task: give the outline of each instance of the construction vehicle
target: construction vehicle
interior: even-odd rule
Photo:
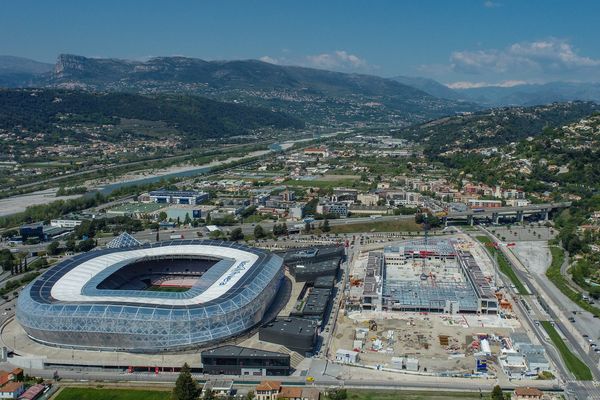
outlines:
[[[377,331],[377,324],[375,320],[369,320],[369,329],[372,331]]]

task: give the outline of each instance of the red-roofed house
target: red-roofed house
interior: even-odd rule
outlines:
[[[16,399],[25,391],[23,382],[9,382],[0,388],[0,399]]]
[[[277,381],[263,381],[258,385],[256,387],[255,394],[257,400],[275,400],[277,399],[281,389],[281,382]]]
[[[522,387],[514,389],[514,398],[517,400],[541,400],[543,396],[543,392],[536,388],[526,387]]]
[[[2,386],[6,384],[11,381],[11,374],[9,373],[4,371],[0,371],[0,386]]]
[[[279,399],[294,400],[303,400],[302,393],[302,388],[300,387],[282,387],[279,393],[278,397]]]
[[[20,368],[16,368],[12,370],[10,374],[11,375],[11,379],[17,381],[22,381],[24,377],[23,374],[24,370]]]

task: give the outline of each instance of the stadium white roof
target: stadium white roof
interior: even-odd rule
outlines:
[[[176,245],[129,250],[102,255],[84,262],[68,272],[56,282],[51,291],[51,296],[58,301],[73,302],[120,302],[136,304],[172,305],[185,306],[205,303],[220,297],[230,289],[248,272],[258,259],[258,255],[245,251],[229,247],[206,245]],[[205,256],[223,259],[227,258],[235,260],[230,268],[208,288],[196,297],[183,299],[137,297],[127,296],[92,296],[82,294],[84,286],[96,275],[102,271],[118,263],[123,266],[142,258],[156,256],[167,256],[171,254],[197,256]]]

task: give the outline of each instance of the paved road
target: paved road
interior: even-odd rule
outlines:
[[[319,388],[338,387],[366,389],[392,389],[401,390],[420,389],[470,391],[480,391],[489,392],[498,382],[493,379],[475,379],[435,377],[403,374],[398,374],[394,380],[374,380],[358,376],[354,379],[338,379],[328,376],[324,376],[316,379],[314,386]],[[152,373],[121,373],[96,371],[84,372],[80,371],[60,370],[59,375],[62,379],[75,380],[79,382],[92,381],[146,382],[152,383],[165,382],[174,382],[179,374],[171,373],[160,373],[156,375]],[[208,375],[194,374],[195,378],[200,380],[231,379],[235,381],[235,386],[240,387],[246,381],[251,385],[256,385],[257,377],[223,376],[216,377]],[[52,379],[55,370],[27,369],[25,373]],[[294,382],[304,385],[306,377],[291,376],[289,377],[282,377],[284,382]],[[547,381],[540,381],[536,386],[549,390],[560,390]],[[517,382],[508,382],[502,385],[504,389],[512,389],[521,385]],[[10,364],[0,365],[3,369],[12,368]],[[353,368],[359,375],[361,370],[354,367],[345,367],[343,368]]]
[[[494,266],[504,285],[516,301],[514,302],[521,315],[524,316],[527,324],[522,327],[533,332],[545,349],[547,354],[551,359],[557,369],[560,376],[567,380],[572,376],[564,364],[556,348],[550,343],[546,341],[546,335],[542,332],[541,328],[535,324],[531,314],[524,306],[520,300],[520,296],[516,290],[512,288],[510,279],[501,272],[500,271],[497,261],[490,253],[488,249],[484,247],[485,250],[488,255],[494,262]]]
[[[580,346],[581,339],[575,336],[572,329],[567,329],[563,321],[567,318],[560,315],[561,311],[564,313],[565,310],[560,310],[560,304],[563,307],[568,304],[569,309],[576,305],[567,298],[559,299],[556,295],[556,288],[544,279],[536,279],[536,275],[530,275],[523,264],[509,248],[500,245],[500,249],[510,262],[519,279],[528,286],[533,296],[537,296],[548,300],[550,307],[546,310],[554,322],[556,327],[562,334],[568,347],[590,368],[594,377],[595,381],[598,381],[600,374],[597,361],[592,359],[586,350]],[[588,390],[590,386],[584,383],[568,380],[566,385],[575,395],[577,399],[592,399],[594,394]],[[480,229],[495,240],[500,241],[495,236],[485,229],[480,227]],[[558,313],[555,309],[559,309]],[[564,376],[572,376],[569,374]]]

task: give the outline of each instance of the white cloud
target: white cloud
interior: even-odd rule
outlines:
[[[543,72],[557,72],[572,71],[589,68],[600,67],[600,60],[579,55],[570,43],[563,39],[551,38],[543,41],[525,42],[515,43],[504,49],[493,49],[473,51],[457,51],[452,53],[450,58],[452,71],[468,74],[480,74],[489,72],[500,73]]]
[[[276,58],[268,56],[263,56],[258,59],[261,61],[272,64],[280,64],[280,61]]]
[[[306,56],[307,64],[318,68],[331,69],[362,69],[367,67],[368,63],[363,59],[355,55],[343,50],[338,50],[331,53],[323,53],[316,55],[312,55]]]
[[[503,4],[489,0],[488,0],[483,3],[484,7],[489,8],[494,8],[499,7]]]
[[[284,49],[283,55],[277,57],[266,55],[259,58],[259,60],[272,64],[283,65],[294,65],[331,70],[346,71],[346,72],[355,71],[367,71],[377,68],[370,64],[364,59],[356,55],[340,49],[330,53],[319,53],[321,54],[294,57],[288,49]]]
[[[459,81],[447,84],[445,85],[452,89],[466,89],[488,87],[511,87],[526,84],[530,82],[519,80],[505,80],[507,81],[497,82],[499,83],[481,82]]]

